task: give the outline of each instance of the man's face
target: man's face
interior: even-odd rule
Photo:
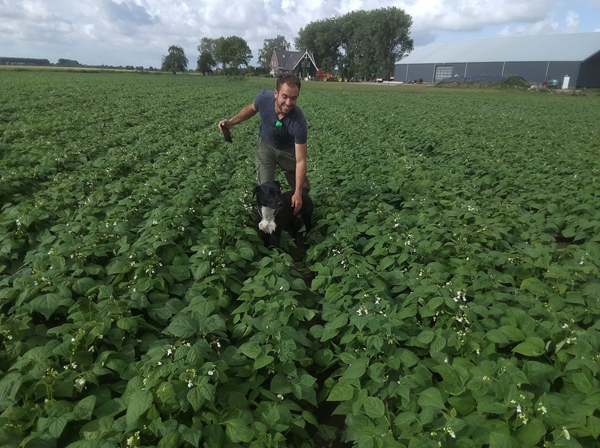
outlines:
[[[299,94],[299,90],[297,86],[293,85],[286,84],[282,84],[279,89],[274,91],[276,113],[288,114],[296,105]]]

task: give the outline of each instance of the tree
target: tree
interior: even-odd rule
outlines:
[[[80,67],[81,65],[78,61],[74,60],[60,58],[58,61],[57,65],[63,67]]]
[[[161,71],[170,71],[176,74],[178,70],[183,72],[187,70],[188,60],[182,47],[174,45],[171,45],[168,50],[169,54],[167,56],[163,56],[162,66]]]
[[[332,19],[325,19],[310,23],[299,32],[299,36],[295,40],[295,48],[299,50],[307,50],[315,56],[321,69],[325,71],[331,71],[338,66],[341,55],[340,49],[341,43],[340,25],[337,17]]]
[[[204,75],[208,74],[212,74],[214,69],[216,65],[216,62],[212,54],[208,51],[203,51],[199,56],[197,63],[197,71],[202,73]]]
[[[218,39],[209,38],[207,37],[203,37],[200,42],[200,43],[197,48],[200,55],[203,53],[208,52],[213,58],[214,60],[215,54],[216,44]]]
[[[394,64],[413,48],[413,40],[408,36],[413,19],[402,10],[395,7],[366,11],[355,11],[342,16],[310,23],[300,31],[295,43],[296,49],[307,49],[313,53],[320,67],[327,72],[336,69],[347,78],[359,73],[363,78],[372,79],[378,76],[387,77],[394,69]]]
[[[284,36],[280,35],[273,39],[264,39],[263,49],[259,50],[258,57],[258,63],[260,67],[269,71],[271,59],[274,51],[286,51],[290,49],[291,45],[287,41]]]
[[[249,62],[252,57],[252,53],[246,41],[240,37],[236,36],[231,36],[226,38],[221,37],[217,40],[215,50],[215,61],[222,63],[223,70],[226,72],[231,71],[238,73],[241,65],[248,66]]]

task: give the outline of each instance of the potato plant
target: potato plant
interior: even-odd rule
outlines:
[[[225,144],[215,124],[252,101],[259,89],[272,89],[274,81],[106,73],[0,72],[0,192],[0,445],[4,447],[309,447],[339,444],[360,447],[596,447],[600,431],[600,274],[600,231],[598,98],[501,91],[446,91],[379,86],[303,83],[300,103],[309,124],[309,176],[316,207],[307,255],[299,261],[290,238],[284,241],[285,250],[266,249],[256,233],[253,216],[254,156],[258,119],[234,127],[232,144]]]

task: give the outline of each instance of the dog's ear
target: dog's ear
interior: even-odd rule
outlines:
[[[257,185],[253,190],[253,197],[257,195],[259,192],[261,187],[259,186],[261,185]]]

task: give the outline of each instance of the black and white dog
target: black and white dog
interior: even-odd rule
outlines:
[[[266,246],[274,245],[278,247],[281,239],[281,234],[284,229],[292,236],[297,244],[297,239],[298,233],[304,223],[307,234],[312,227],[311,221],[313,210],[313,202],[305,190],[302,195],[302,207],[298,214],[294,216],[294,211],[291,205],[291,200],[293,195],[293,191],[281,193],[281,187],[279,182],[275,181],[270,181],[255,187],[254,194],[257,198],[257,216],[256,218],[260,235]]]

